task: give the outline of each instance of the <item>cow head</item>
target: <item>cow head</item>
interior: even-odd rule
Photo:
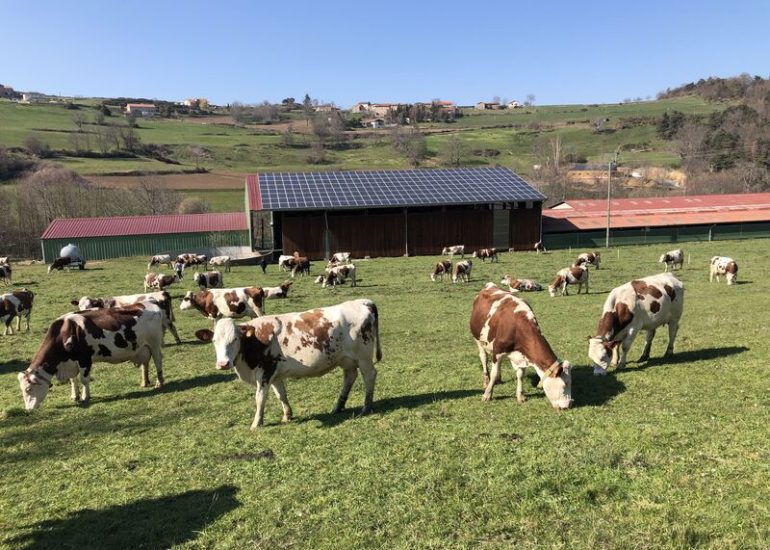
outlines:
[[[589,338],[589,348],[588,353],[589,357],[593,363],[595,375],[604,375],[609,368],[612,358],[614,343],[600,336]]]
[[[51,385],[50,375],[41,369],[22,371],[17,374],[23,398],[25,409],[29,411],[34,410],[39,408],[49,392]]]
[[[194,308],[193,299],[193,291],[188,291],[182,299],[180,303],[180,310],[186,310]]]
[[[571,395],[571,364],[567,361],[563,361],[559,363],[556,363],[545,372],[542,383],[545,394],[552,406],[556,409],[567,409],[571,407],[573,403]]]
[[[555,280],[551,285],[548,286],[548,290],[550,297],[555,297],[557,292],[558,285],[562,282],[558,280],[558,277],[556,282]]]
[[[235,365],[242,354],[247,356],[247,364],[251,369],[260,366],[254,359],[264,355],[266,349],[274,340],[273,323],[265,323],[258,327],[251,324],[237,325],[232,318],[222,318],[216,322],[214,331],[203,329],[196,331],[196,337],[200,340],[206,342],[213,342],[216,354],[216,368],[220,370],[226,370]]]
[[[669,262],[669,257],[667,253],[665,253],[660,256],[659,263],[666,263],[668,260]]]
[[[196,272],[194,275],[194,283],[198,285],[201,285],[201,279],[203,279],[203,274]]]

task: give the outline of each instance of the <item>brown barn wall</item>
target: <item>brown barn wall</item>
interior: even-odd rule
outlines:
[[[398,212],[386,213],[378,213],[370,212],[369,214],[357,213],[353,214],[341,213],[329,213],[328,218],[329,228],[331,235],[331,252],[349,251],[353,258],[391,256],[402,256],[405,252],[405,238],[404,215]]]
[[[408,217],[409,251],[410,256],[429,255],[439,255],[444,246],[459,244],[464,244],[467,252],[478,248],[491,246],[493,239],[493,210],[470,210],[450,209],[445,211],[410,212]]]
[[[531,250],[536,242],[540,241],[541,215],[542,205],[536,202],[533,208],[520,208],[511,210],[510,235],[510,246],[516,250]]]
[[[323,215],[314,214],[294,215],[282,215],[282,244],[283,254],[292,254],[297,250],[301,256],[306,256],[312,259],[322,259],[324,255],[324,231],[325,225]]]

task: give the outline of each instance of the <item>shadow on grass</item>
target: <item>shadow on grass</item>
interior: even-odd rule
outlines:
[[[174,380],[165,383],[162,388],[146,388],[134,391],[124,394],[115,395],[103,398],[96,396],[92,396],[92,404],[104,403],[150,397],[161,394],[180,392],[196,388],[200,388],[235,380],[234,372],[229,374],[225,373],[213,373],[180,380]]]
[[[240,505],[236,497],[237,489],[229,484],[211,490],[195,490],[159,498],[139,500],[128,504],[116,505],[100,509],[83,509],[72,512],[64,518],[44,520],[36,524],[24,526],[27,532],[10,539],[12,547],[31,549],[54,548],[166,548],[184,544],[195,539],[211,523]]]
[[[604,405],[620,394],[625,391],[625,384],[614,376],[614,372],[609,373],[607,376],[594,376],[592,367],[584,368],[573,368],[572,375],[572,397],[574,401],[573,407],[578,408],[586,406],[591,407],[596,407]]]
[[[743,346],[729,346],[720,348],[708,348],[677,353],[669,357],[653,357],[643,364],[638,364],[635,368],[625,369],[620,372],[626,372],[639,371],[651,367],[663,365],[677,364],[701,361],[705,361],[719,359],[749,351],[750,348]]]
[[[3,363],[0,366],[0,374],[3,374],[13,372],[20,372],[26,369],[30,365],[17,359],[14,359]]]

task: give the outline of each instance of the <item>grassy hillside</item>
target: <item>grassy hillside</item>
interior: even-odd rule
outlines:
[[[359,261],[360,286],[324,291],[308,278],[298,278],[287,300],[267,303],[267,313],[303,310],[365,296],[379,304],[384,359],[379,365],[373,415],[361,418],[356,414],[363,401],[361,380],[356,382],[345,413],[329,414],[341,386],[340,370],[321,378],[286,383],[296,418],[288,425],[280,424],[280,406],[272,392],[268,397],[265,428],[251,433],[255,393],[229,373],[214,370],[214,349],[195,342],[193,331],[211,324],[198,313],[175,311],[183,344],[164,347],[165,388],[139,389],[139,371],[130,365],[94,365],[93,401],[88,408],[71,404],[67,387],[57,385],[37,414],[23,413],[16,373],[26,368],[52,319],[70,309],[69,300],[85,293],[105,295],[140,291],[146,257],[94,263],[87,270],[46,275],[44,266],[17,267],[13,280],[36,291],[31,333],[0,337],[0,444],[3,466],[0,470],[0,548],[133,547],[160,548],[576,548],[762,548],[770,538],[770,450],[770,380],[764,373],[770,346],[758,312],[770,310],[765,274],[770,270],[770,251],[765,240],[688,244],[692,260],[678,275],[687,287],[685,309],[673,359],[663,360],[667,331],[659,331],[648,364],[634,363],[642,348],[641,338],[633,345],[628,370],[597,379],[588,365],[586,336],[593,333],[609,289],[625,281],[659,271],[660,246],[623,248],[605,252],[601,270],[590,270],[590,294],[551,298],[544,292],[526,295],[556,353],[574,363],[574,410],[554,412],[530,375],[525,379],[526,404],[516,404],[514,375],[508,365],[491,402],[482,403],[481,368],[468,325],[472,299],[481,286],[507,272],[545,282],[577,252],[503,254],[499,264],[475,263],[471,284],[431,283],[427,275],[435,257]],[[728,252],[741,264],[740,285],[708,284],[708,258]],[[265,277],[254,267],[234,267],[226,284],[277,284],[285,277],[271,266]],[[193,285],[189,277],[171,292],[176,300]]]

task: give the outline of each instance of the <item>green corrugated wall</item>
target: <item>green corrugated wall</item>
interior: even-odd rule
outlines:
[[[150,235],[60,239],[49,239],[41,240],[43,252],[44,262],[49,263],[59,256],[61,248],[70,243],[77,244],[86,260],[94,260],[135,256],[148,256],[157,254],[188,251],[192,252],[204,248],[227,246],[249,246],[249,231],[227,231],[225,232],[169,234]]]

